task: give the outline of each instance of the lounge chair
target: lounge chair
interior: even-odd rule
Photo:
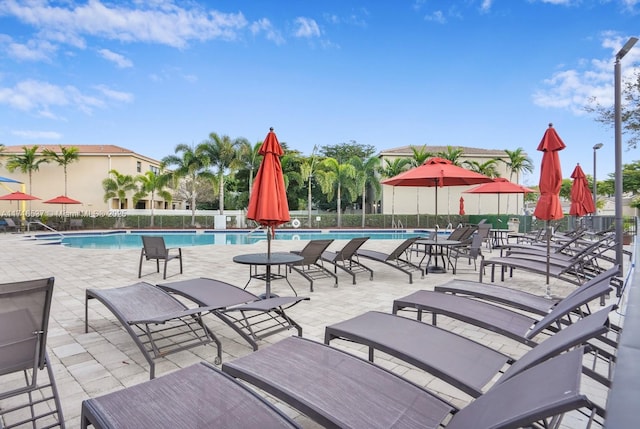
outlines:
[[[411,247],[418,238],[419,237],[413,237],[405,240],[390,253],[386,253],[378,251],[366,249],[359,249],[356,253],[357,256],[370,259],[387,265],[403,272],[409,276],[409,283],[413,283],[412,271],[419,271],[421,274],[421,278],[424,278],[425,271],[417,265],[411,262],[407,255]]]
[[[533,367],[497,385],[461,410],[444,400],[391,372],[341,350],[302,338],[290,337],[271,346],[223,365],[223,371],[252,384],[297,409],[322,426],[336,428],[439,428],[511,428],[524,426],[574,410],[588,408],[592,417],[595,412],[593,405],[580,391],[580,378],[583,350],[579,349],[558,356]]]
[[[608,332],[608,314],[615,307],[609,307],[586,317],[549,337],[516,360],[491,348],[459,335],[422,322],[395,315],[371,311],[342,322],[326,327],[324,340],[325,344],[338,339],[365,345],[369,348],[369,361],[374,362],[374,350],[378,350],[419,368],[443,380],[473,397],[477,397],[488,390],[498,374],[504,370],[500,378],[501,382],[543,361]],[[591,368],[585,368],[585,373],[590,373]]]
[[[353,276],[352,277],[353,284],[356,284],[356,274],[362,272],[368,272],[370,280],[373,280],[373,270],[361,263],[357,254],[358,249],[370,238],[368,237],[361,237],[357,238],[354,238],[347,242],[343,248],[337,251],[331,251],[327,250],[323,252],[321,256],[322,260],[331,264],[334,266],[334,273],[337,273],[337,267]]]
[[[220,319],[233,329],[252,346],[253,350],[258,350],[258,341],[272,335],[286,330],[295,329],[298,335],[302,336],[302,327],[286,314],[284,310],[310,298],[297,296],[283,297],[275,297],[263,299],[243,289],[222,281],[206,278],[199,278],[156,285],[166,292],[184,297],[202,307],[214,307],[219,308],[211,314]]]
[[[559,299],[550,299],[542,296],[519,290],[506,286],[492,285],[471,281],[455,279],[434,287],[434,291],[473,297],[488,301],[495,302],[525,311],[544,316],[559,302]],[[618,265],[600,274],[574,289],[567,297],[572,296],[594,285],[607,281],[617,289],[618,297],[622,288],[622,282],[615,277],[618,275],[619,269]]]
[[[181,248],[177,248],[177,255],[171,248],[167,248],[163,237],[159,236],[147,236],[143,235],[142,237],[143,246],[141,250],[139,268],[138,278],[141,278],[142,274],[142,264],[144,259],[148,260],[155,260],[158,274],[160,271],[160,260],[164,261],[163,279],[166,279],[167,267],[168,260],[178,259],[180,264],[180,275],[183,271],[182,252]]]
[[[611,291],[608,281],[602,281],[577,294],[559,301],[544,317],[535,318],[521,312],[470,298],[438,292],[424,291],[419,291],[402,298],[394,300],[393,307],[393,314],[406,310],[416,312],[418,320],[422,320],[423,312],[431,313],[432,317],[431,323],[437,326],[437,316],[442,315],[491,331],[531,347],[537,344],[536,336],[543,333],[556,332],[577,318],[576,310]],[[617,340],[605,337],[598,338],[609,346],[617,346]],[[605,350],[601,350],[604,356],[608,354]]]
[[[296,271],[310,282],[310,291],[313,292],[313,288],[314,280],[321,278],[325,278],[330,277],[334,279],[334,287],[338,286],[338,276],[323,266],[322,254],[334,240],[329,238],[326,240],[310,240],[307,244],[301,251],[290,251],[293,253],[302,256],[304,260],[288,265],[291,270]]]
[[[34,427],[65,427],[58,391],[55,381],[54,374],[46,349],[50,309],[53,292],[54,278],[41,279],[0,284],[0,427],[6,428],[30,426]]]
[[[3,227],[5,231],[11,231],[18,232],[20,228],[16,224],[12,218],[4,218],[5,224]]]
[[[86,429],[90,424],[97,429],[126,428],[134,429],[143,428],[172,429],[177,428],[233,428],[237,429],[254,428],[298,428],[299,426],[274,406],[224,373],[205,363],[198,363],[155,379],[98,397],[82,401],[81,428]]]
[[[69,221],[69,229],[72,230],[79,230],[83,228],[83,219],[81,218],[71,218]]]
[[[85,298],[85,332],[88,332],[88,316],[89,300],[95,298],[104,304],[116,317],[134,341],[150,366],[150,379],[155,378],[155,359],[162,358],[169,354],[192,348],[214,343],[217,348],[216,364],[221,363],[221,343],[212,331],[202,322],[202,316],[220,308],[219,306],[188,308],[181,302],[161,289],[148,283],[141,282],[128,286],[109,289],[86,289]]]

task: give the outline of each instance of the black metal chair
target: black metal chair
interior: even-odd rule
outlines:
[[[163,279],[166,279],[167,267],[167,262],[173,259],[178,259],[180,263],[180,274],[183,274],[182,253],[181,248],[177,248],[177,253],[172,253],[173,249],[166,247],[163,237],[157,236],[146,236],[142,236],[143,247],[141,251],[138,278],[140,278],[142,274],[142,264],[144,259],[148,260],[155,260],[158,274],[160,271],[160,260],[164,261]]]

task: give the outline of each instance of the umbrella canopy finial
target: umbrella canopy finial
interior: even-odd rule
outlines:
[[[553,123],[549,123],[548,127],[549,125],[549,128],[551,128],[553,127]]]
[[[274,130],[274,128],[272,127],[270,127],[270,132],[273,132]]]

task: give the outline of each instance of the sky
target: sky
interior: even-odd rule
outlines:
[[[177,143],[197,144],[207,139],[211,132],[256,143],[263,140],[272,126],[280,141],[308,156],[317,147],[354,141],[381,151],[405,145],[465,146],[492,149],[524,149],[537,167],[543,155],[535,150],[550,122],[568,147],[560,154],[565,179],[579,162],[587,175],[593,175],[593,145],[605,144],[597,153],[597,180],[602,180],[615,171],[614,130],[595,121],[583,108],[594,96],[602,106],[613,106],[614,58],[630,36],[640,37],[640,0],[251,0],[189,1],[147,0],[90,1],[0,0],[0,143],[5,145],[48,144],[68,146],[87,144],[114,144],[158,160],[173,153]],[[640,68],[640,42],[621,60],[623,80]],[[638,149],[627,150],[623,139],[623,164],[640,160]],[[537,185],[539,168],[521,180],[527,185]]]

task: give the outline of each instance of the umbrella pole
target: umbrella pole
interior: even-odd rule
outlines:
[[[550,282],[550,233],[549,222],[547,219],[546,224],[546,238],[547,242],[546,267],[546,287],[545,298],[551,299],[552,297],[550,291],[549,280]]]
[[[271,267],[270,263],[266,263],[266,277],[265,288],[266,292],[265,295],[265,299],[271,298],[271,290],[270,286],[271,282]],[[267,258],[269,261],[271,254],[271,242],[272,230],[271,226],[267,226]]]

